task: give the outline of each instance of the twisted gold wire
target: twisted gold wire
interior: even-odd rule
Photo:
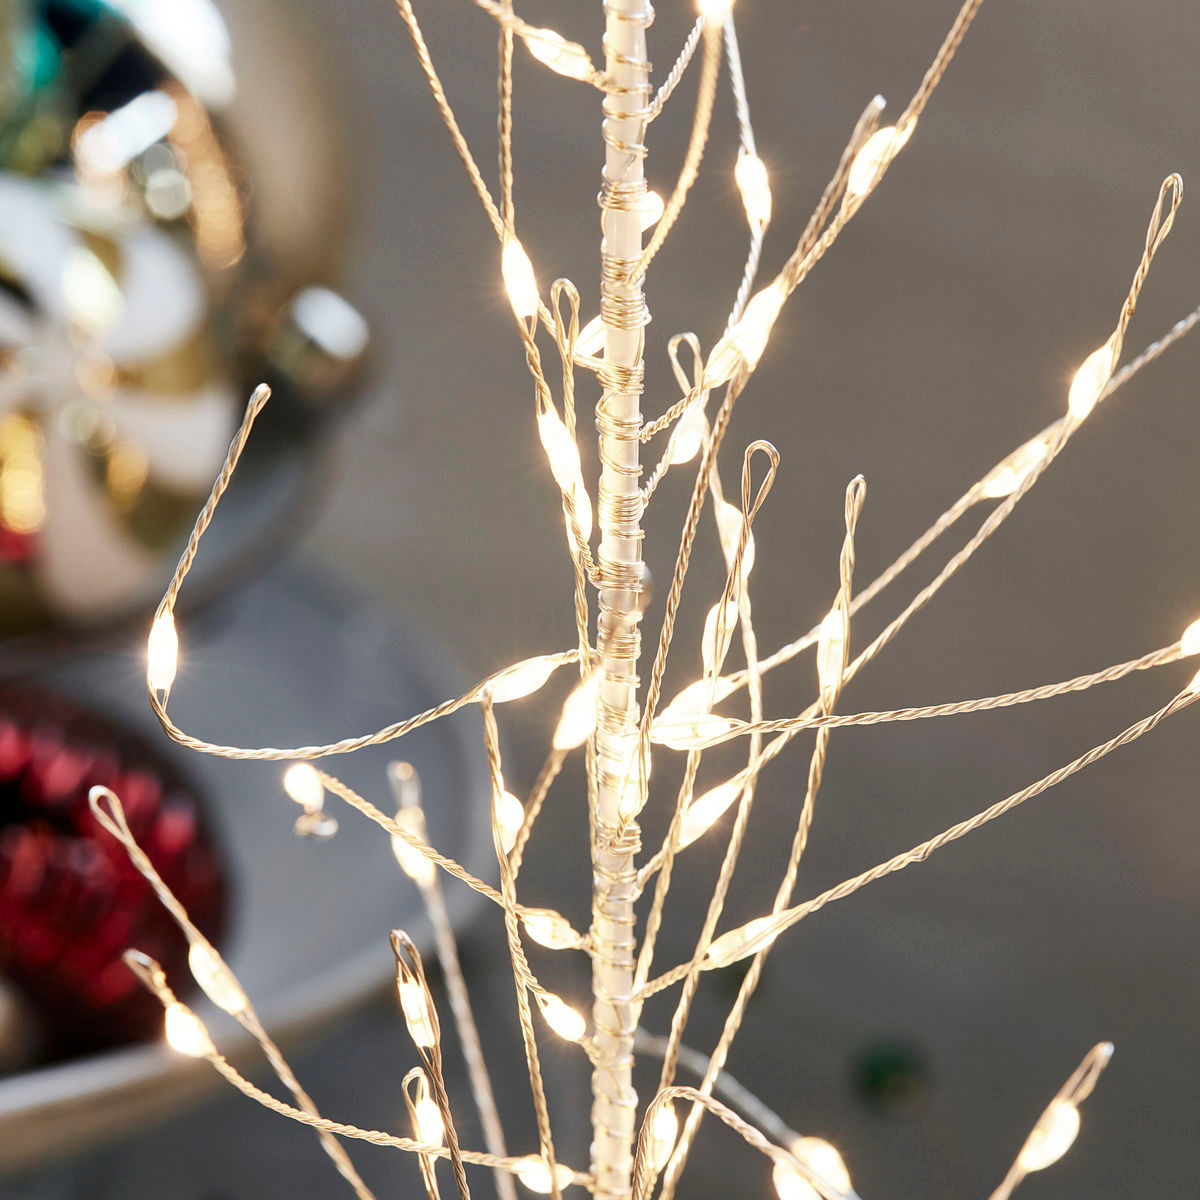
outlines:
[[[410,0],[395,0],[407,27],[423,73],[440,115],[471,182],[498,237],[502,239],[505,231],[505,225],[455,117],[433,63]]]
[[[679,177],[651,237],[640,258],[628,276],[627,282],[636,283],[643,278],[650,263],[657,254],[682,211],[689,192],[698,174],[707,141],[715,97],[720,61],[722,30],[721,26],[706,22],[703,33],[704,47],[698,96],[691,136]]]
[[[816,1177],[807,1165],[796,1160],[793,1155],[772,1143],[757,1129],[720,1101],[692,1087],[681,1085],[674,1085],[659,1092],[648,1107],[639,1135],[633,1196],[635,1200],[646,1200],[653,1185],[650,1146],[654,1119],[660,1109],[677,1098],[701,1105],[742,1137],[745,1142],[768,1157],[774,1162],[785,1162],[806,1179],[815,1181]]]
[[[833,901],[844,898],[882,877],[924,860],[941,847],[970,833],[1030,799],[1044,792],[1117,749],[1147,734],[1166,718],[1182,710],[1200,698],[1200,691],[1185,689],[1154,713],[1027,787],[911,849],[831,888],[811,900],[782,912],[778,926],[779,934]],[[685,977],[690,964],[683,964],[647,984],[639,995],[642,1001]]]
[[[493,834],[500,871],[505,930],[516,988],[518,1012],[535,1112],[541,1154],[547,1165],[553,1200],[562,1200],[557,1176],[555,1152],[536,1039],[529,1003],[529,991],[537,986],[522,947],[518,927],[518,913],[513,872],[499,839],[496,823],[493,818]],[[492,812],[496,812],[503,789],[498,733],[490,693],[485,691],[481,699],[487,760],[492,786]]]
[[[414,1036],[413,1042],[428,1078],[441,1119],[457,1190],[461,1200],[471,1200],[456,1127],[449,1105],[442,1067],[441,1030],[419,950],[405,932],[394,929],[389,937],[396,963],[398,989],[406,982],[415,983],[420,989],[433,1033],[432,1045],[423,1045],[423,1040]],[[436,1183],[434,1173],[430,1167],[428,1177],[435,1182],[432,1190],[436,1193]],[[422,1155],[422,1175],[426,1175],[426,1159]]]
[[[800,732],[804,730],[867,726],[991,711],[1087,690],[1095,686],[1123,679],[1131,673],[1173,663],[1181,658],[1179,641],[1138,657],[1062,681],[985,697],[923,706],[840,714],[819,712],[815,705],[799,717],[755,723],[740,723],[731,733],[715,735],[703,743],[706,748],[752,733]]]
[[[656,93],[649,107],[647,122],[652,121],[659,116],[666,102],[681,80],[696,51],[705,27],[706,19],[702,14],[695,21],[676,60]]]
[[[257,1087],[238,1073],[235,1068],[218,1054],[207,1059],[219,1073],[240,1092],[269,1110],[305,1125],[337,1135],[366,1141],[376,1145],[442,1158],[449,1157],[448,1147],[425,1144],[410,1138],[388,1134],[322,1118],[316,1118],[281,1101]],[[515,1174],[527,1168],[527,1163],[521,1158],[503,1157],[476,1151],[461,1151],[463,1162]],[[571,1183],[590,1190],[592,1178],[585,1173],[572,1172]]]
[[[896,126],[902,129],[920,116],[954,56],[982,4],[982,0],[967,0],[960,9],[950,29],[946,35],[933,61],[924,76],[921,83]]]
[[[165,882],[130,830],[119,795],[110,788],[98,786],[90,789],[88,795],[89,807],[101,827],[123,847],[133,866],[150,885],[160,903],[176,923],[190,944],[202,946],[211,958],[232,978],[236,978],[217,950],[193,923],[185,908]],[[304,1110],[316,1118],[320,1115],[312,1099],[299,1082],[274,1041],[268,1034],[243,988],[244,1007],[232,1015],[257,1042],[276,1075]],[[360,1200],[375,1200],[373,1194],[359,1175],[345,1151],[327,1132],[319,1131],[318,1136],[324,1151]]]
[[[790,901],[812,824],[816,800],[823,777],[830,734],[828,727],[818,730],[809,766],[807,787],[783,879],[778,887],[771,913],[779,913]],[[839,559],[839,585],[833,608],[841,617],[844,648],[849,644],[849,609],[855,560],[855,529],[865,498],[865,481],[858,475],[846,489],[844,511],[845,533]],[[742,982],[700,1086],[700,1092],[710,1095],[761,977],[769,946],[756,953]],[[676,1011],[683,1018],[674,1022],[664,1059],[661,1086],[672,1083],[686,1018],[685,996],[689,1003],[698,985],[701,964],[711,942],[711,929],[708,936],[698,942]],[[666,1169],[661,1195],[663,1200],[671,1199],[705,1110],[702,1105],[692,1105]],[[822,684],[819,703],[823,714],[828,715],[841,692],[845,666],[845,648],[837,677],[828,689]]]
[[[454,860],[440,853],[418,835],[392,819],[338,778],[319,769],[317,774],[328,789],[393,836],[398,838],[432,863],[492,902],[505,908],[506,902],[502,893],[470,873]],[[544,907],[534,911],[517,903],[516,914],[523,918],[535,911],[544,912]]]

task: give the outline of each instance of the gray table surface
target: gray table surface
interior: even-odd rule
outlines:
[[[859,579],[867,580],[989,465],[1061,413],[1071,370],[1112,328],[1162,176],[1200,177],[1196,111],[1200,16],[1191,0],[992,1],[984,10],[900,163],[788,309],[730,432],[725,472],[733,478],[742,444],[768,436],[783,454],[779,480],[758,525],[755,609],[760,645],[773,648],[818,620],[834,592],[844,484],[861,470],[869,488],[859,536]],[[796,929],[771,965],[730,1064],[796,1127],[837,1141],[865,1198],[987,1196],[1049,1096],[1092,1042],[1111,1037],[1118,1050],[1069,1159],[1023,1186],[1027,1198],[1194,1193],[1200,1081],[1197,844],[1195,716],[1187,715],[1044,800]],[[304,550],[449,646],[475,672],[571,643],[570,586],[554,492],[533,435],[532,394],[496,275],[497,247],[441,130],[396,15],[383,0],[310,0],[302,9],[325,40],[353,117],[355,236],[348,287],[373,317],[379,356],[369,397],[341,434],[339,482]],[[1098,414],[1000,535],[844,699],[856,710],[979,695],[1066,677],[1168,643],[1199,613],[1196,342],[1174,352]],[[808,896],[1026,784],[1155,708],[1187,677],[1180,667],[1035,709],[836,735],[799,895]],[[741,2],[739,27],[761,155],[771,164],[777,210],[764,262],[782,261],[864,104],[878,91],[899,111],[953,16],[953,1]],[[304,1136],[233,1100],[88,1163],[88,1197],[332,1197],[339,1184]],[[590,297],[597,281],[598,96],[522,65],[517,100],[518,225],[543,279],[568,274]],[[645,408],[654,414],[674,398],[662,343],[672,331],[694,328],[707,345],[718,334],[745,242],[731,171],[735,133],[725,98],[713,134],[714,159],[649,281],[653,346]],[[398,1125],[403,1054],[392,1012],[381,1006],[301,1061],[324,1108],[350,1120]],[[421,5],[448,90],[491,178],[493,29],[466,0]],[[515,1145],[534,1144],[498,925],[489,917],[467,936],[467,956]],[[768,901],[803,786],[803,749],[763,775],[736,915],[751,916]],[[556,900],[585,920],[583,809],[569,784],[553,797],[526,871],[529,901]],[[1134,351],[1199,302],[1200,221],[1186,200],[1129,336]],[[852,1064],[881,1037],[917,1046],[932,1081],[915,1113],[878,1112],[857,1096]],[[686,1178],[690,1196],[769,1196],[769,1170],[738,1142],[712,1129]],[[672,907],[661,962],[685,955],[717,863],[712,849],[696,849]],[[554,1051],[549,1064],[569,1162],[586,1159],[584,1076],[573,1052]],[[651,179],[666,192],[679,163],[694,90],[686,84],[652,135]],[[649,560],[666,579],[687,484],[672,478],[647,516]],[[509,784],[528,788],[551,716],[538,711],[510,726]],[[694,645],[717,582],[713,539],[705,534],[680,633]],[[599,47],[592,5],[527,4],[520,11]],[[800,660],[767,690],[771,713],[794,712],[812,693],[811,660]],[[652,35],[655,61],[667,65],[689,22],[687,4],[663,1]],[[690,1042],[711,1046],[731,991],[715,980],[702,987]],[[374,1150],[359,1154],[384,1195],[417,1195],[412,1169]],[[945,560],[935,555],[863,619],[859,645]],[[665,1028],[670,1009],[649,1006],[644,1022]],[[561,990],[584,985],[564,967]]]

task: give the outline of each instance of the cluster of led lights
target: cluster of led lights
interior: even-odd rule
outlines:
[[[756,555],[751,514],[716,496],[715,519],[730,582],[703,622],[701,678],[683,689],[655,714],[648,731],[652,744],[692,752],[745,733],[747,724],[711,711],[745,683],[745,674],[722,675]],[[692,461],[709,436],[704,404],[709,391],[755,371],[796,280],[787,268],[752,296],[700,365],[674,426],[667,462],[673,466]],[[1004,500],[1020,494],[1052,458],[1071,429],[1088,416],[1110,388],[1142,270],[1118,328],[1073,374],[1063,419],[1013,451],[973,488],[971,500]],[[406,1027],[425,1064],[406,1076],[405,1093],[419,1144],[456,1153],[437,1094],[440,1070],[426,1052],[440,1052],[440,1029],[426,981],[397,955],[399,1001]],[[1079,1106],[1113,1051],[1108,1043],[1095,1047],[1038,1120],[993,1200],[1004,1200],[1024,1175],[1051,1166],[1071,1147],[1080,1129]],[[854,1196],[850,1175],[838,1150],[824,1139],[788,1133],[785,1154],[774,1158],[773,1181],[780,1200],[820,1200]],[[425,816],[407,764],[393,764],[392,780],[398,806],[390,825],[395,861],[429,899],[436,886],[438,857],[428,842]],[[538,403],[537,430],[554,480],[585,544],[593,533],[593,511],[576,439],[553,405]],[[865,136],[849,163],[840,200],[843,215],[851,216],[913,134],[916,115]],[[549,30],[526,25],[493,0],[475,0],[506,22],[538,60],[561,75],[602,86],[603,80],[584,48]],[[848,676],[848,611],[841,595],[805,644],[815,644],[820,711],[829,714]],[[561,710],[552,738],[555,761],[589,742],[596,732],[603,670],[585,663]],[[679,819],[673,850],[683,850],[713,828],[744,793],[760,765],[753,762],[724,782],[690,798]],[[698,968],[720,969],[767,950],[796,917],[786,909],[754,919],[709,941]],[[531,337],[544,312],[533,264],[511,226],[502,235],[501,277],[515,316]],[[574,654],[531,658],[496,673],[463,698],[492,706],[533,696]],[[327,784],[335,782],[306,761],[297,761],[284,771],[283,788],[301,810],[295,830],[307,836],[329,837],[338,825],[325,811]],[[191,974],[218,1010],[245,1018],[249,1002],[239,983],[212,946],[191,930]],[[179,646],[171,604],[163,603],[149,633],[147,683],[163,715],[178,666]],[[164,1002],[166,1040],[181,1055],[220,1059],[204,1023],[168,991],[160,976],[141,973]],[[772,196],[767,168],[757,154],[743,146],[733,172],[750,228],[761,235],[771,220]],[[492,828],[504,862],[523,846],[532,818],[522,801],[504,787],[497,769],[493,791]],[[554,910],[519,908],[519,924],[530,941],[550,950],[587,950],[590,941]],[[504,1160],[503,1169],[533,1192],[547,1194],[585,1179],[561,1164],[534,1155]],[[538,984],[529,985],[546,1027],[568,1042],[589,1046],[587,1019],[580,1011]],[[648,1160],[654,1173],[663,1171],[680,1141],[680,1125],[674,1102],[653,1101],[647,1132]],[[572,343],[576,363],[596,365],[606,330],[599,317],[584,325]],[[622,798],[622,816],[632,820],[644,801],[650,761],[630,755],[628,774],[641,776]],[[1190,624],[1164,661],[1200,654],[1199,620]],[[700,0],[701,18],[713,27],[725,22],[732,0]],[[651,191],[643,203],[643,228],[649,229],[664,215],[664,201]],[[1200,695],[1199,671],[1180,695],[1184,700]],[[1145,266],[1162,238],[1148,239]],[[656,860],[638,876],[643,885]]]

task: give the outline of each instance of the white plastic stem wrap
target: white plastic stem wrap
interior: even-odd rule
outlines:
[[[621,784],[637,739],[637,673],[641,600],[640,399],[646,310],[641,285],[623,283],[642,251],[642,205],[645,193],[643,135],[651,96],[645,32],[654,14],[646,0],[606,0],[604,131],[606,153],[602,191],[603,246],[601,312],[605,336],[601,399],[597,408],[601,470],[598,505],[600,586],[597,652],[603,675],[596,743],[598,781],[593,848],[594,884],[592,921],[594,1014],[593,1134],[592,1162],[597,1200],[628,1200],[631,1190],[637,1096],[632,1083],[633,1048],[638,1016],[633,1007],[635,862],[640,837],[635,823],[622,824],[620,813]]]

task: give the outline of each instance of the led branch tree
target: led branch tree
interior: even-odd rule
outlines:
[[[829,1142],[799,1134],[725,1073],[725,1062],[772,945],[788,927],[880,877],[907,867],[1143,735],[1200,697],[1200,674],[1145,719],[974,816],[802,903],[793,896],[833,729],[991,710],[1085,690],[1200,653],[1200,620],[1171,645],[1092,673],[1012,693],[893,711],[839,712],[841,693],[1005,521],[1097,405],[1200,320],[1199,308],[1118,372],[1125,335],[1153,259],[1170,231],[1183,191],[1177,175],[1166,179],[1154,204],[1142,254],[1112,331],[1076,371],[1061,418],[1001,460],[870,584],[855,591],[855,532],[867,490],[861,477],[846,488],[844,538],[828,613],[818,626],[769,655],[759,655],[748,588],[757,551],[753,526],[773,484],[780,456],[766,441],[744,448],[735,499],[728,499],[717,462],[736,402],[750,381],[782,307],[866,201],[908,140],[982,1],[966,0],[911,101],[893,123],[881,125],[882,99],[868,104],[793,251],[766,286],[753,291],[772,208],[767,170],[757,153],[729,0],[707,0],[673,68],[655,91],[647,58],[648,0],[605,0],[604,67],[595,67],[585,47],[522,21],[508,0],[474,0],[500,27],[499,203],[493,199],[445,95],[410,0],[396,0],[436,104],[499,241],[501,273],[534,387],[535,427],[561,498],[574,586],[575,647],[514,664],[444,704],[371,733],[323,745],[254,749],[210,744],[179,729],[166,711],[177,663],[175,601],[268,392],[258,388],[152,625],[147,682],[151,703],[166,733],[184,747],[228,758],[289,762],[283,786],[300,807],[297,832],[328,837],[337,827],[324,805],[332,794],[390,834],[398,862],[424,896],[487,1148],[475,1152],[460,1145],[443,1069],[441,1024],[417,949],[402,931],[392,932],[400,1003],[419,1061],[403,1082],[412,1136],[368,1130],[322,1118],[274,1046],[230,969],[190,921],[132,838],[117,796],[100,787],[91,796],[98,819],[126,848],[192,943],[192,971],[206,995],[253,1034],[292,1100],[286,1102],[250,1084],[221,1056],[199,1018],[177,1000],[158,965],[132,950],[129,964],[164,1004],[167,1040],[180,1052],[204,1058],[248,1097],[315,1130],[338,1170],[360,1197],[371,1196],[338,1139],[361,1139],[414,1154],[429,1197],[449,1181],[461,1197],[469,1196],[469,1168],[490,1168],[503,1200],[515,1196],[514,1182],[554,1196],[574,1184],[605,1200],[674,1196],[701,1120],[712,1115],[769,1159],[780,1200],[844,1200],[855,1195],[844,1162]],[[543,292],[516,229],[512,149],[513,59],[518,39],[546,67],[601,94],[604,164],[601,179],[601,290],[596,318],[583,324],[579,291],[565,279]],[[667,340],[680,396],[650,421],[641,412],[648,315],[642,282],[682,210],[704,155],[724,52],[740,131],[735,173],[749,225],[749,253],[723,337],[706,354],[692,333]],[[428,844],[416,772],[400,761],[390,771],[394,817],[314,762],[391,741],[470,705],[482,712],[499,887],[477,877]],[[443,872],[501,909],[539,1139],[537,1152],[510,1157],[442,896]],[[804,800],[772,909],[746,924],[719,930],[762,769],[806,730],[814,733]],[[591,832],[591,924],[580,934],[559,912],[519,902],[520,870],[542,806],[570,754],[586,758],[588,792],[574,807]],[[734,810],[718,878],[691,958],[663,971],[655,953],[677,857]],[[703,626],[701,676],[663,705],[663,684],[697,528],[708,507],[725,557],[725,583]],[[539,1057],[543,1028],[581,1048],[591,1061],[592,1161],[580,1171],[558,1161]],[[524,802],[505,787],[496,709],[538,692],[564,667],[577,676],[562,706],[547,759]],[[694,481],[652,651],[642,658],[640,629],[648,603],[640,519],[666,472],[694,464]],[[1049,1104],[992,1200],[1004,1200],[1027,1173],[1051,1165],[1069,1148],[1079,1127],[1079,1107],[1112,1053],[1107,1043],[1094,1048]],[[852,649],[852,618],[972,509],[989,509],[976,531],[867,646]],[[646,131],[698,56],[695,116],[678,181],[665,201],[646,190]],[[744,960],[750,962],[715,1049],[700,1054],[682,1041],[701,975]],[[541,985],[525,953],[528,944],[591,956],[593,1001],[590,1019]],[[817,699],[797,715],[768,720],[763,707],[762,676],[815,648]],[[595,390],[600,478],[592,492],[581,468],[575,398],[577,373]],[[745,765],[727,781],[698,795],[695,790],[704,750],[731,741],[745,748]],[[677,987],[675,1014],[665,1035],[638,1028],[646,999]],[[683,753],[682,783],[673,797],[649,790],[654,755]],[[651,854],[643,850],[638,816],[649,802],[670,814],[666,837]],[[658,1087],[639,1097],[632,1072],[637,1054],[660,1062]],[[549,344],[562,365],[558,399],[541,354]],[[746,665],[725,670],[735,632],[739,634]],[[695,1086],[675,1082],[681,1068],[697,1077]],[[730,711],[744,693],[743,717]]]

